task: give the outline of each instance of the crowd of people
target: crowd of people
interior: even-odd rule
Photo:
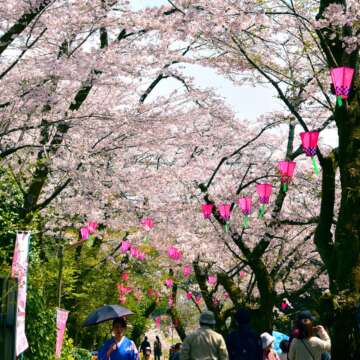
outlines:
[[[267,332],[259,334],[250,326],[250,313],[242,308],[236,312],[235,319],[236,327],[225,338],[214,330],[216,323],[214,312],[206,311],[200,314],[199,323],[200,327],[185,338],[182,344],[178,343],[170,349],[169,360],[326,360],[330,360],[331,341],[324,327],[320,325],[314,326],[314,318],[308,310],[300,313],[294,323],[289,340],[282,340],[280,344],[281,354],[277,354],[273,347],[276,338]],[[139,354],[133,341],[125,337],[126,322],[123,318],[114,320],[113,325],[113,338],[107,341],[100,350],[98,354],[98,360],[139,360]],[[140,347],[141,358],[147,360],[160,360],[162,356],[162,345],[157,335],[153,347],[153,357],[150,343],[146,336]]]

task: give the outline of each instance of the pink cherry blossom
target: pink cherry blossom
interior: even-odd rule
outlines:
[[[173,286],[173,280],[169,278],[170,279],[166,279],[165,281],[165,285],[169,288],[172,288]]]
[[[188,291],[186,295],[187,299],[191,300],[193,296],[192,292],[190,290],[189,293]]]
[[[135,247],[131,247],[130,251],[130,255],[133,257],[137,258],[139,255],[139,249]]]
[[[129,273],[128,272],[124,272],[121,276],[122,280],[124,281],[128,281],[129,277]]]

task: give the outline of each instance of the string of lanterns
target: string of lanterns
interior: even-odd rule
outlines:
[[[330,70],[331,77],[337,99],[337,106],[342,107],[347,100],[349,96],[354,75],[354,69],[349,67],[338,67]],[[319,133],[318,131],[308,131],[300,133],[302,148],[306,156],[311,158],[315,173],[319,176],[319,171],[315,156],[317,152]],[[256,184],[256,190],[258,195],[259,209],[258,217],[263,219],[266,209],[266,207],[269,203],[273,185],[269,183]],[[296,162],[292,161],[278,161],[278,167],[281,178],[282,189],[285,194],[294,174]],[[248,228],[249,224],[249,216],[252,211],[252,197],[243,197],[238,200],[238,204],[244,217],[243,228]],[[220,204],[217,209],[220,217],[225,223],[224,227],[226,232],[228,232],[229,226],[231,208],[231,204]],[[202,204],[201,208],[203,213],[204,219],[210,219],[214,209],[214,204]]]

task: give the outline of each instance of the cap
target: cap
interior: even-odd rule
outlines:
[[[315,320],[316,322],[316,319],[311,313],[309,310],[303,310],[305,311],[301,311],[297,316],[297,320],[301,320],[308,319],[314,322]]]
[[[273,336],[266,332],[265,332],[260,335],[262,343],[262,348],[265,349],[275,341],[275,338]]]
[[[239,324],[246,324],[250,323],[251,316],[250,315],[249,311],[248,311],[245,309],[240,309],[236,312],[235,316],[236,322]]]
[[[200,314],[199,322],[200,324],[211,325],[215,325],[216,323],[215,317],[213,312],[211,311],[205,311]]]

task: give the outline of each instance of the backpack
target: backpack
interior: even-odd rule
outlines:
[[[262,359],[262,353],[261,340],[259,336],[255,332],[249,331],[244,332],[238,331],[234,331],[227,337],[227,346],[230,360],[258,360]]]

